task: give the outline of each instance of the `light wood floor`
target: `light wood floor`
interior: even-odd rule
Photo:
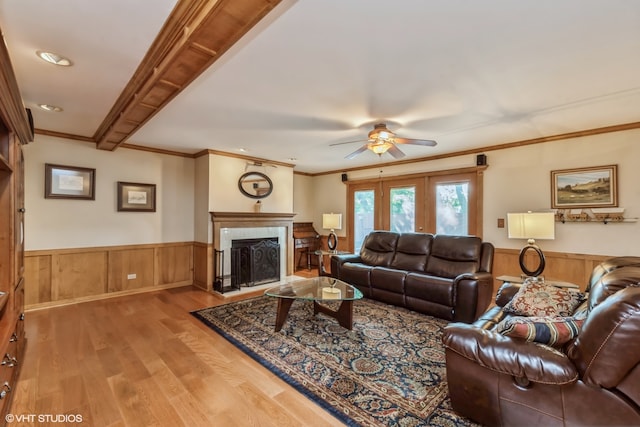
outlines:
[[[82,426],[329,426],[342,425],[335,418],[264,368],[190,315],[189,311],[220,304],[220,299],[193,286],[28,312],[25,321],[28,343],[24,362],[10,412],[14,414],[77,414],[82,416]],[[11,423],[11,427],[19,425],[49,425],[40,423],[26,424]]]

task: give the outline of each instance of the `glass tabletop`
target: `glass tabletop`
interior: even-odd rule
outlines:
[[[299,299],[315,301],[324,300],[355,300],[360,299],[364,296],[358,289],[340,280],[327,276],[320,276],[312,278],[288,282],[278,286],[270,288],[265,291],[265,295],[275,297],[282,298]]]

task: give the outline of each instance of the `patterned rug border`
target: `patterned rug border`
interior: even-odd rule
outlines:
[[[246,354],[273,373],[278,377],[293,387],[312,401],[317,404],[337,418],[346,425],[354,427],[359,427],[360,424],[333,406],[331,404],[303,385],[291,376],[287,374],[244,344],[211,322],[200,314],[201,311],[208,310],[216,307],[209,307],[193,311],[189,313],[208,326]],[[249,298],[241,301],[244,302],[261,299],[264,296],[260,296]],[[227,304],[234,304],[232,302]]]

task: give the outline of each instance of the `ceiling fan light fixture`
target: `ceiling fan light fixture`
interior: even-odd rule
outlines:
[[[381,155],[385,153],[391,148],[393,144],[390,142],[379,139],[375,142],[371,142],[367,144],[368,148],[373,152],[376,154]]]
[[[368,140],[373,141],[384,140],[384,141],[392,139],[396,135],[387,129],[385,124],[381,123],[375,125],[373,130],[368,133]]]

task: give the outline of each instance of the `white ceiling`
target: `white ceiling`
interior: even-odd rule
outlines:
[[[363,140],[375,121],[385,121],[401,137],[437,140],[437,147],[400,146],[410,159],[601,127],[640,121],[640,0],[317,0],[284,0],[254,29],[137,132],[126,143],[190,153],[208,149],[236,153],[243,147],[249,156],[294,164],[297,171],[312,173],[345,169],[394,160],[388,154],[380,158],[368,151],[352,160],[343,159],[361,144],[330,145],[339,142]],[[139,64],[176,2],[172,0],[0,0],[0,22],[26,106],[32,109],[36,128],[91,138],[104,119]],[[74,67],[63,68],[44,63],[34,55],[37,49],[54,51],[72,58]],[[62,114],[38,110],[38,102],[63,106]]]

